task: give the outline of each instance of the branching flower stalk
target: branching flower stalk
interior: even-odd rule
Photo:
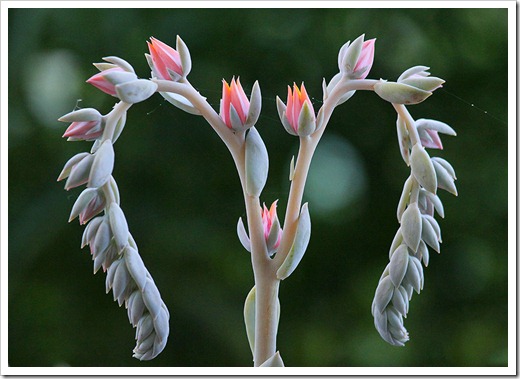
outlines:
[[[235,164],[243,191],[247,226],[240,217],[237,224],[237,234],[244,248],[250,253],[255,284],[246,297],[244,312],[246,330],[255,366],[283,366],[282,358],[275,348],[280,314],[279,287],[281,282],[292,274],[302,259],[310,240],[311,223],[308,203],[302,204],[305,185],[313,155],[336,107],[344,103],[359,90],[373,91],[392,104],[398,115],[397,126],[401,155],[411,170],[398,205],[397,217],[401,225],[390,250],[390,262],[384,272],[377,287],[372,308],[376,328],[386,342],[402,346],[408,337],[401,318],[406,315],[413,290],[420,291],[424,280],[421,259],[427,266],[429,258],[427,245],[439,251],[440,229],[433,216],[434,209],[443,217],[442,204],[436,194],[436,188],[443,188],[456,194],[454,169],[443,158],[430,158],[424,148],[442,148],[438,133],[456,135],[448,125],[434,120],[414,120],[404,105],[420,103],[445,81],[429,75],[425,66],[416,66],[404,72],[396,82],[366,79],[374,61],[375,39],[365,41],[363,35],[351,42],[347,42],[340,50],[338,57],[339,72],[328,83],[323,79],[323,103],[316,114],[304,84],[289,86],[286,104],[278,96],[276,100],[281,122],[287,132],[299,138],[299,149],[296,161],[292,160],[290,166],[290,187],[283,225],[277,215],[277,199],[269,208],[259,200],[268,177],[269,161],[266,147],[256,127],[261,111],[262,102],[259,82],[254,82],[249,99],[238,78],[222,84],[222,97],[218,113],[188,81],[187,76],[191,70],[191,58],[186,44],[178,37],[175,49],[154,38],[148,42],[149,54],[145,54],[151,70],[151,79],[139,79],[129,63],[117,57],[104,58],[105,62],[94,65],[101,71],[86,81],[104,92],[120,99],[111,112],[103,117],[96,109],[80,109],[63,116],[59,121],[72,122],[64,135],[69,140],[95,141],[90,153],[79,153],[67,162],[58,180],[66,179],[66,190],[86,184],[87,188],[81,193],[73,207],[69,221],[79,216],[80,224],[87,224],[82,241],[82,247],[89,245],[94,262],[94,273],[101,268],[107,273],[106,286],[107,292],[111,289],[119,305],[125,304],[131,324],[137,328],[134,356],[142,360],[152,359],[164,349],[169,331],[169,313],[151,276],[144,266],[120,205],[119,191],[112,175],[114,164],[114,144],[124,128],[127,112],[133,103],[144,101],[157,92],[176,107],[191,114],[202,116],[226,145]]]

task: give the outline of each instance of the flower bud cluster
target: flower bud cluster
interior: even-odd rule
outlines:
[[[442,240],[440,227],[434,216],[434,211],[444,218],[444,209],[441,201],[436,193],[437,188],[443,188],[456,195],[455,180],[455,173],[451,165],[442,158],[430,158],[422,144],[422,140],[428,148],[443,148],[437,133],[455,135],[454,129],[443,123],[432,120],[419,120],[410,125],[399,117],[397,122],[398,138],[403,158],[411,168],[411,174],[404,185],[397,209],[397,216],[400,226],[392,242],[389,253],[389,263],[384,270],[377,287],[372,305],[372,313],[376,329],[384,340],[393,345],[402,346],[409,339],[407,331],[403,324],[403,318],[407,315],[410,301],[414,291],[420,293],[424,285],[424,276],[421,260],[425,267],[429,264],[429,247],[439,253]],[[421,137],[411,148],[410,132]]]
[[[126,120],[126,103],[119,103],[108,115],[102,116],[97,110],[88,108],[75,111],[60,118],[62,122],[72,122],[64,135],[70,141],[84,140],[95,141],[90,153],[86,152],[76,154],[65,165],[58,178],[59,181],[66,179],[65,190],[86,184],[87,188],[82,191],[73,205],[69,218],[69,222],[78,217],[80,224],[87,224],[82,237],[82,248],[89,245],[94,265],[94,274],[101,268],[107,273],[106,282],[107,294],[112,288],[114,298],[120,305],[125,304],[130,322],[136,329],[136,345],[133,356],[143,361],[152,359],[164,349],[169,331],[169,313],[154,282],[139,256],[135,242],[129,232],[127,221],[119,205],[120,197],[117,185],[112,175],[115,157],[113,142],[118,138],[124,127]],[[99,214],[104,211],[104,216]]]
[[[65,165],[58,178],[58,181],[66,179],[65,188],[67,190],[86,184],[90,188],[98,188],[104,185],[109,179],[114,166],[114,152],[111,140],[106,140],[101,145],[94,153],[80,153],[72,157]]]
[[[433,91],[441,87],[445,80],[435,77],[431,77],[427,67],[423,66],[415,66],[403,72],[396,82],[389,82],[382,79],[374,85],[374,90],[382,99],[395,104],[417,104],[423,101],[427,98],[432,95]]]
[[[120,306],[124,303],[127,309],[129,321],[136,329],[135,340],[134,357],[141,360],[150,360],[157,356],[165,347],[169,331],[169,313],[152,278],[138,253],[136,244],[129,232],[125,217],[117,202],[112,202],[107,208],[104,216],[95,217],[85,228],[82,240],[82,247],[89,245],[94,265],[94,274],[102,267],[107,274],[106,279],[106,293],[112,289],[114,299]]]
[[[102,91],[108,94],[118,98],[127,103],[131,104],[140,102],[145,100],[154,94],[157,88],[157,84],[149,80],[143,79],[139,79],[135,73],[133,68],[129,63],[118,57],[108,57],[103,58],[106,62],[94,64],[101,71],[87,80],[87,83],[91,84]]]

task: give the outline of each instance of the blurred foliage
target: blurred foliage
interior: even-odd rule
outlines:
[[[278,95],[285,99],[287,84],[304,81],[317,109],[320,105],[322,78],[329,80],[337,71],[337,52],[343,43],[365,33],[368,38],[377,38],[375,62],[369,77],[395,80],[403,70],[418,64],[430,65],[432,73],[445,79],[447,84],[424,103],[409,108],[414,118],[435,118],[448,123],[459,133],[456,138],[444,137],[445,150],[431,153],[447,158],[457,170],[459,198],[441,190],[447,218],[439,220],[443,231],[442,254],[433,256],[425,273],[425,290],[412,299],[406,325],[412,337],[404,349],[387,345],[374,330],[370,308],[376,284],[388,260],[388,250],[398,225],[394,211],[409,170],[400,158],[395,132],[395,113],[390,106],[371,93],[359,93],[335,111],[311,172],[308,197],[314,232],[306,255],[297,271],[281,285],[282,314],[277,344],[288,366],[507,366],[507,60],[507,11],[503,9],[9,9],[9,346],[8,357],[10,366],[249,366],[252,362],[242,318],[243,300],[253,284],[250,259],[235,236],[236,220],[245,213],[237,176],[228,152],[203,119],[183,113],[156,96],[131,108],[125,131],[117,143],[114,175],[121,191],[122,205],[141,254],[171,312],[171,335],[165,351],[153,361],[141,363],[131,357],[134,339],[126,314],[104,291],[104,273],[93,276],[89,252],[79,248],[83,227],[66,221],[79,190],[63,191],[63,184],[55,181],[67,158],[90,147],[90,143],[68,143],[60,137],[67,126],[55,120],[75,107],[95,107],[107,114],[115,100],[83,82],[97,71],[90,63],[112,54],[130,61],[141,77],[150,75],[143,54],[147,51],[146,40],[152,35],[173,46],[178,33],[188,45],[194,62],[190,80],[217,109],[222,81],[238,74],[247,92],[257,78],[263,91],[263,112],[258,127],[270,152],[270,178],[261,199],[269,204],[279,197],[279,216],[285,213],[290,158],[297,152],[297,139],[286,134],[279,123],[274,99]],[[335,203],[327,207],[327,195]]]

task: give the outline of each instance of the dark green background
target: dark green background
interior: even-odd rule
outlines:
[[[388,259],[388,250],[398,225],[395,212],[402,186],[409,173],[398,152],[393,108],[372,93],[360,92],[335,111],[316,157],[327,181],[311,168],[316,188],[341,191],[344,185],[351,186],[352,202],[327,210],[327,199],[310,200],[313,233],[307,253],[296,272],[280,286],[282,311],[277,345],[287,366],[502,366],[507,365],[507,58],[507,10],[499,9],[9,9],[9,366],[247,366],[253,364],[242,320],[243,300],[253,284],[249,257],[235,237],[236,220],[245,213],[235,168],[225,147],[202,118],[189,115],[167,104],[158,95],[131,108],[125,131],[116,144],[115,177],[120,187],[122,206],[147,268],[152,274],[171,313],[171,333],[167,347],[155,361],[141,363],[131,357],[134,333],[123,310],[104,291],[104,273],[93,276],[89,250],[79,248],[83,227],[66,221],[80,189],[65,192],[56,179],[68,157],[90,148],[90,143],[69,143],[60,137],[67,126],[55,120],[78,105],[108,112],[115,100],[83,82],[97,71],[90,63],[112,54],[130,61],[142,78],[150,74],[143,55],[147,50],[146,41],[151,35],[174,46],[177,33],[189,46],[194,64],[189,81],[218,109],[222,80],[239,74],[247,93],[258,78],[263,93],[263,113],[257,126],[270,153],[270,176],[261,200],[269,204],[279,198],[279,216],[284,218],[290,157],[297,152],[297,139],[288,135],[279,123],[274,100],[277,94],[285,100],[288,84],[304,81],[317,109],[320,105],[322,77],[328,80],[337,72],[337,52],[344,42],[366,32],[366,38],[377,38],[375,60],[369,78],[395,80],[403,70],[418,64],[430,66],[432,74],[446,79],[446,84],[424,103],[409,108],[414,118],[434,118],[449,123],[458,133],[458,137],[443,137],[444,151],[429,151],[450,161],[457,170],[459,197],[440,191],[447,218],[439,220],[443,233],[442,255],[432,254],[423,292],[413,297],[405,324],[412,338],[403,349],[387,345],[375,331],[370,309],[374,291]],[[332,161],[353,164],[355,183],[335,182],[336,173],[346,173],[325,158],[334,146],[342,147]]]

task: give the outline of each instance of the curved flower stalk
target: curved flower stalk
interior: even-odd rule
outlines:
[[[64,135],[70,141],[86,140],[94,142],[91,152],[80,153],[69,159],[57,180],[67,179],[65,186],[66,190],[86,184],[87,188],[83,190],[74,204],[69,218],[69,222],[78,217],[81,224],[87,224],[83,234],[81,248],[89,245],[94,265],[94,274],[101,268],[107,273],[106,282],[107,293],[112,289],[114,299],[120,306],[124,303],[128,311],[128,317],[132,326],[136,328],[134,357],[141,360],[149,360],[157,356],[165,347],[169,331],[169,313],[150,274],[147,270],[138,252],[137,246],[129,231],[127,221],[120,207],[120,197],[117,185],[112,175],[115,155],[113,145],[121,133],[126,123],[126,113],[132,102],[149,97],[157,87],[155,83],[145,80],[138,79],[128,63],[116,57],[105,58],[109,62],[96,65],[102,71],[87,81],[103,91],[112,95],[123,98],[128,102],[119,102],[110,113],[104,116],[94,109],[88,108],[75,111],[63,116],[58,120],[71,123]],[[139,90],[148,87],[147,92]]]
[[[397,209],[397,216],[400,226],[392,242],[389,253],[389,262],[380,279],[372,305],[372,312],[376,329],[384,340],[393,345],[402,346],[408,341],[409,336],[402,319],[407,315],[410,301],[414,291],[420,293],[424,285],[424,276],[421,260],[425,267],[429,264],[429,252],[428,247],[440,253],[441,229],[434,217],[434,211],[444,218],[444,209],[441,201],[436,193],[438,187],[457,195],[457,191],[454,183],[456,179],[455,172],[450,164],[442,158],[430,157],[424,147],[439,149],[443,147],[438,133],[456,136],[455,131],[448,125],[439,121],[422,119],[414,121],[404,105],[393,104],[398,113],[397,124],[397,132],[400,150],[405,163],[411,167],[411,173],[404,185]],[[419,79],[428,77],[423,67],[409,69],[420,73]]]

